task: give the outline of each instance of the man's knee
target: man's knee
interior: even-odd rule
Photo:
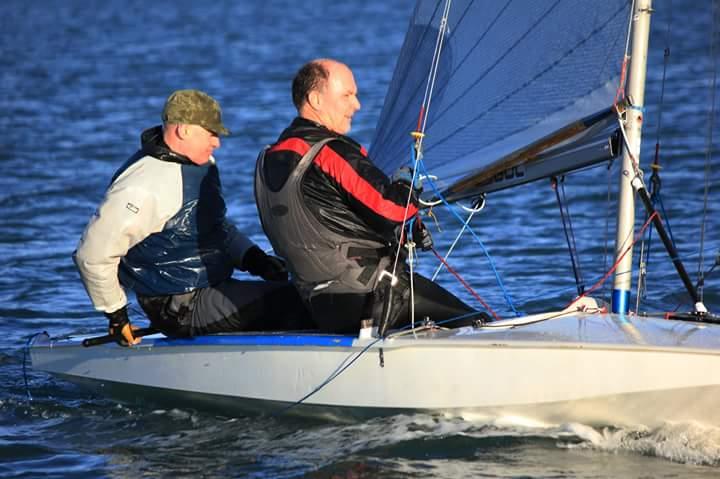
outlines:
[[[138,301],[151,323],[152,327],[158,330],[169,337],[189,337],[193,335],[191,324],[192,311],[173,296],[146,297],[138,296]]]
[[[313,320],[321,331],[326,332],[342,334],[354,334],[359,332],[360,326],[360,320],[365,319],[367,308],[368,298],[368,294],[342,293],[327,293],[313,296],[310,300],[310,306]]]

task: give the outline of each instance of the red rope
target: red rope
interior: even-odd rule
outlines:
[[[425,106],[423,105],[421,105],[420,111],[419,113],[418,122],[417,126],[416,131],[420,132],[421,130],[421,126],[425,110]]]
[[[626,254],[631,250],[634,245],[642,236],[644,232],[650,224],[653,219],[659,214],[656,210],[647,220],[630,245],[628,246],[608,272],[596,283],[589,289],[569,303],[564,309],[570,308],[574,304],[582,298],[599,288],[616,269]]]
[[[482,304],[484,308],[492,314],[496,321],[500,321],[501,319],[494,311],[472,288],[460,275],[456,272],[434,248],[431,249],[435,255],[446,268],[450,272],[454,275],[469,292]]]
[[[626,78],[627,71],[627,67],[629,56],[625,55],[623,61],[621,69],[620,80],[618,88],[616,92],[614,103],[615,108],[617,111],[617,106],[618,102],[624,98],[625,94],[624,94]]]

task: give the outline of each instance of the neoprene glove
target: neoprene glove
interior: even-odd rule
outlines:
[[[109,321],[108,330],[108,334],[115,337],[118,344],[122,346],[128,346],[129,342],[135,343],[135,339],[132,333],[132,328],[127,311],[127,305],[120,308],[120,309],[110,313],[106,312],[104,314]],[[128,327],[127,335],[123,335],[123,330],[127,325]]]
[[[267,281],[288,281],[288,273],[284,261],[276,257],[268,255],[256,246],[252,246],[244,255],[241,269],[246,271],[252,275],[260,277]]]
[[[392,176],[391,179],[392,182],[399,182],[404,183],[409,186],[413,185],[413,169],[408,166],[402,166],[395,171]],[[419,194],[422,190],[422,182],[418,175],[415,179],[414,190]]]
[[[416,217],[412,227],[412,231],[413,241],[422,251],[428,251],[432,249],[433,245],[433,241],[430,232],[426,227],[419,217]]]

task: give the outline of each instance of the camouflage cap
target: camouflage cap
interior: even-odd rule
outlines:
[[[221,109],[217,101],[207,94],[198,90],[186,89],[188,90],[178,90],[172,93],[168,98],[165,104],[162,115],[162,121],[165,123],[178,124],[192,124],[201,126],[209,131],[219,135],[229,135],[230,133],[225,127],[222,122],[221,113]]]

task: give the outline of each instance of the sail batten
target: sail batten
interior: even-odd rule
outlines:
[[[507,155],[492,166],[470,175],[448,187],[444,194],[448,201],[454,201],[484,193],[492,192],[525,184],[540,179],[562,174],[589,167],[616,157],[619,151],[618,138],[615,131],[616,115],[614,109],[608,109],[600,113],[570,124],[548,136],[524,148]]]
[[[428,112],[423,148],[424,167],[432,174],[438,176],[446,187],[495,168],[510,155],[562,130],[569,125],[608,109],[612,104],[618,84],[630,5],[627,0],[557,0],[553,2],[510,0],[502,3],[490,0],[453,0],[442,54],[439,61],[436,84],[431,108]],[[371,149],[372,158],[388,173],[410,161],[411,132],[415,130],[442,14],[443,1],[419,0],[403,46]]]

